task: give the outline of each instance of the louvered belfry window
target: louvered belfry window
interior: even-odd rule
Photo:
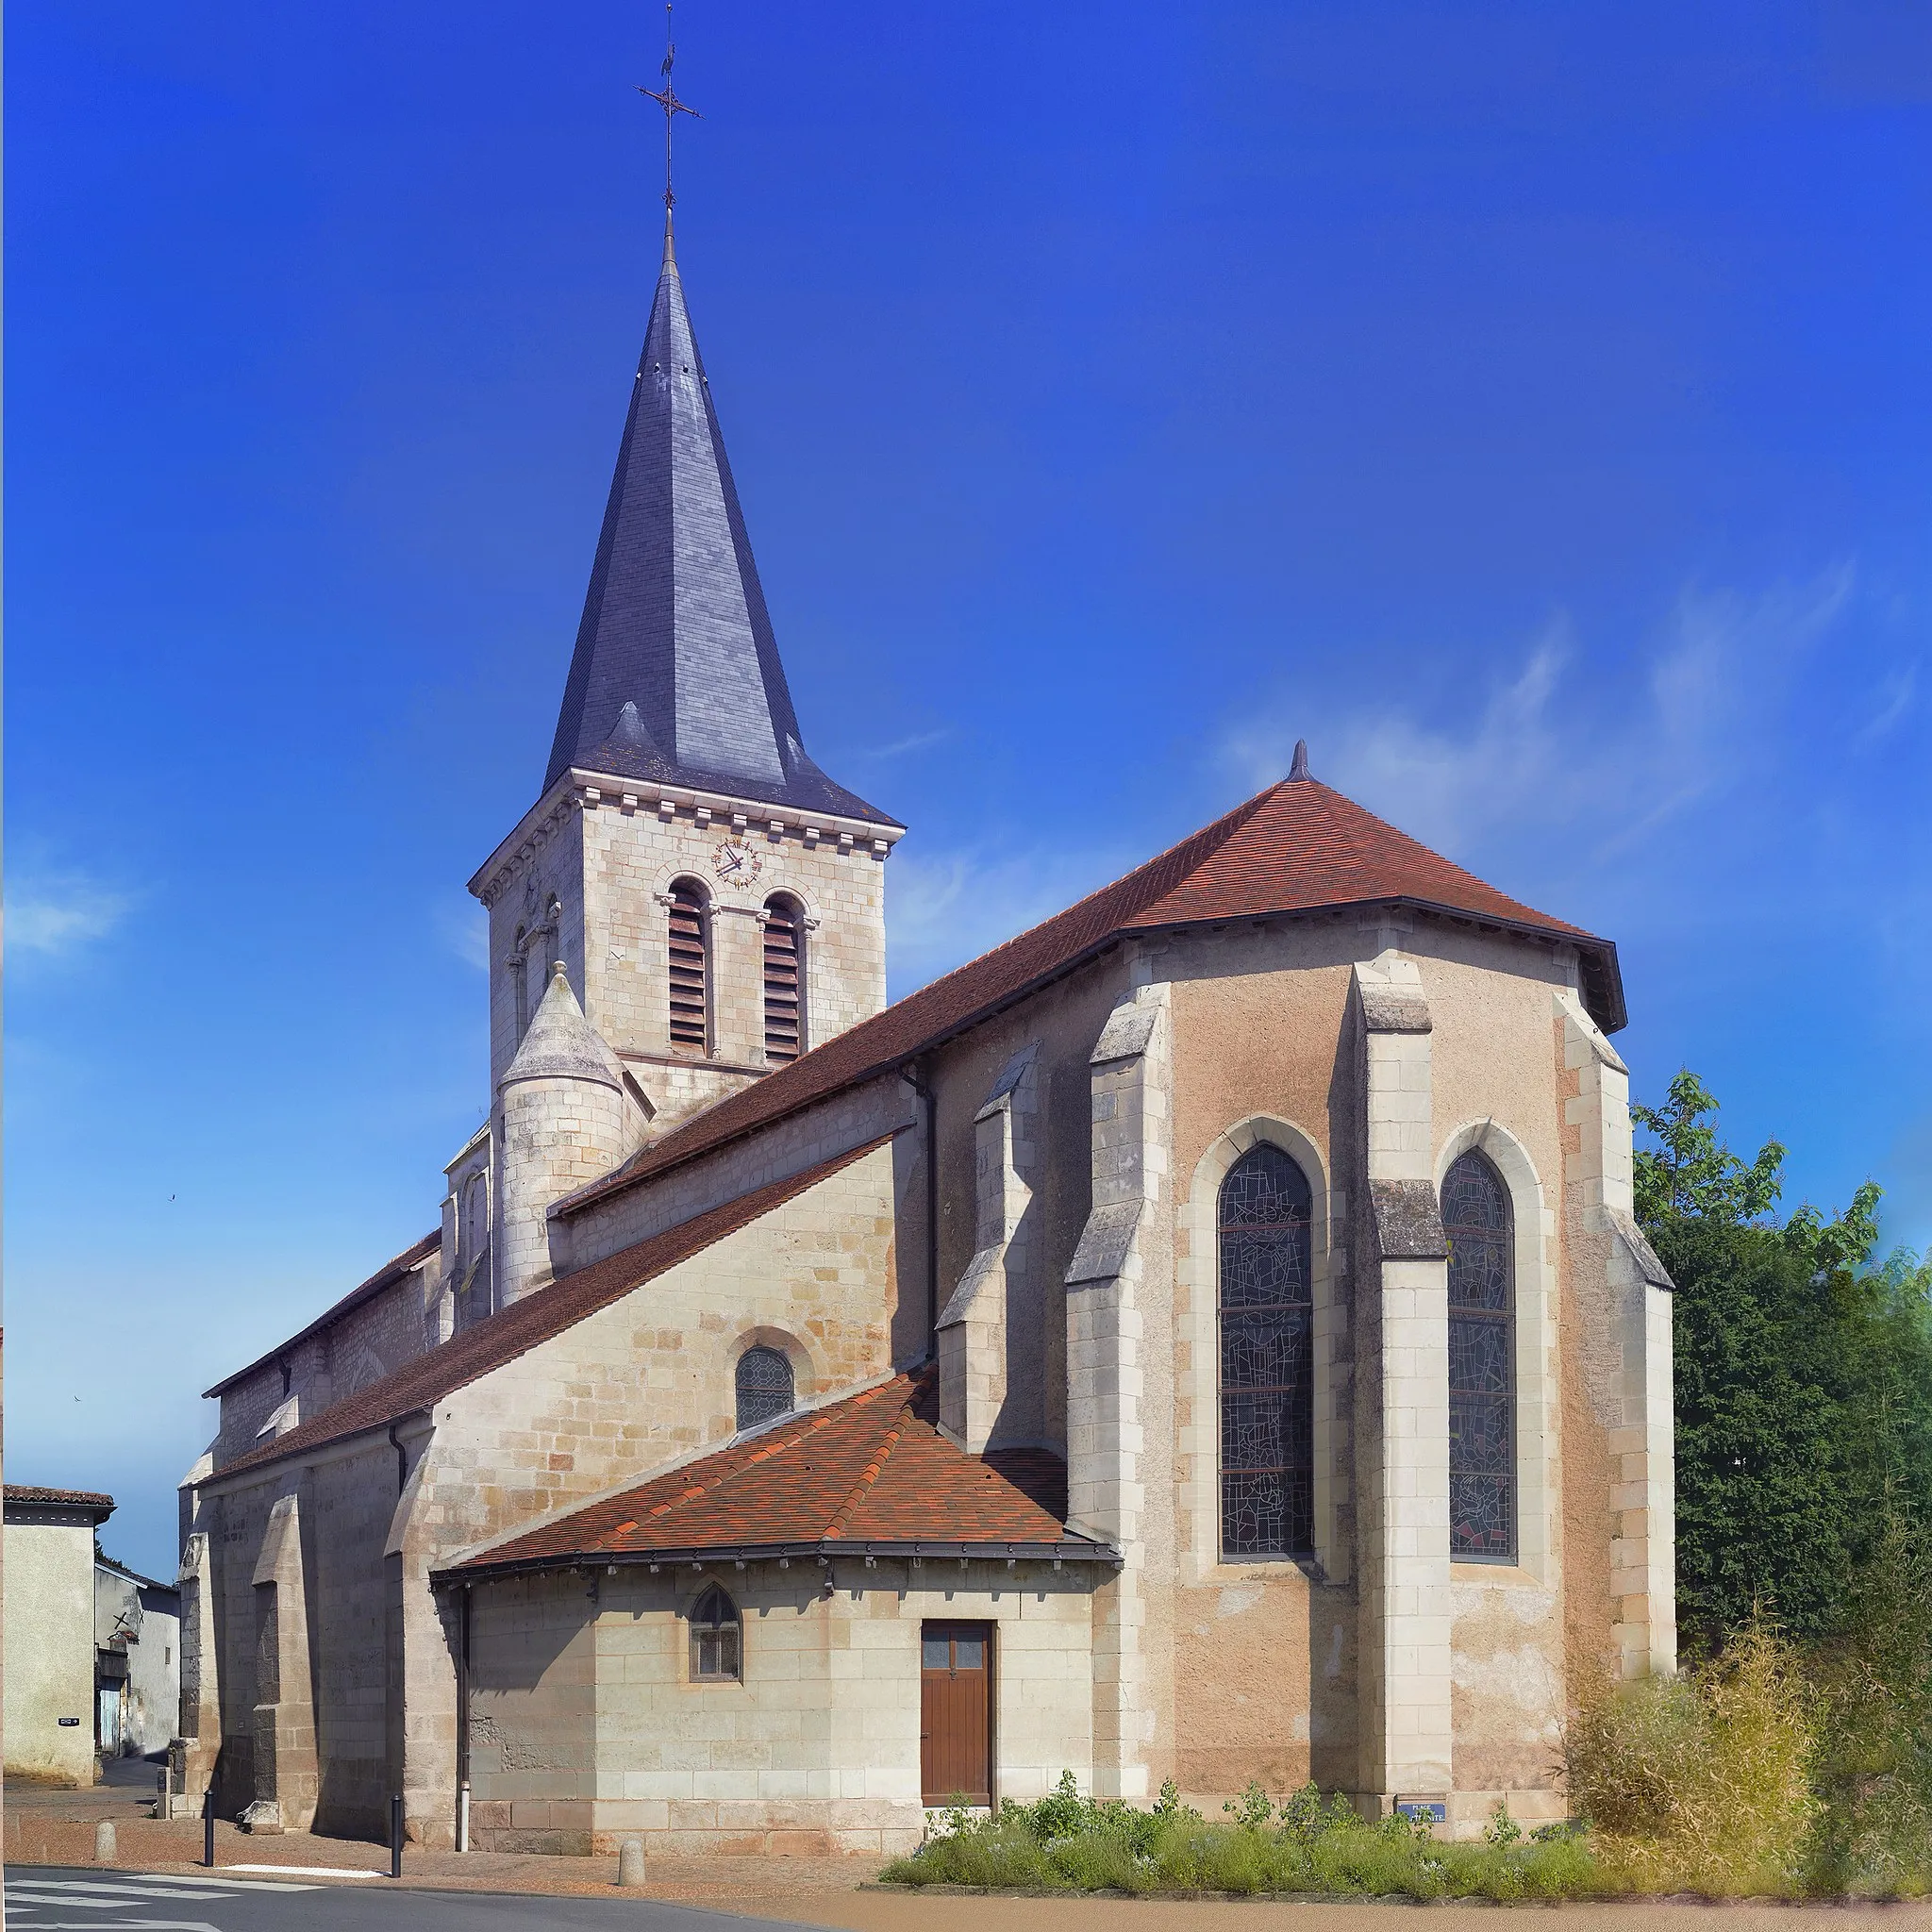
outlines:
[[[705,900],[699,888],[682,879],[672,886],[669,923],[670,1041],[674,1051],[701,1055],[708,1051],[708,956]]]
[[[791,1362],[780,1350],[759,1344],[749,1349],[740,1357],[735,1374],[736,1426],[741,1432],[790,1412],[794,1406],[794,1382]]]
[[[1513,1229],[1508,1195],[1501,1177],[1486,1158],[1472,1150],[1452,1166],[1442,1186],[1442,1218],[1449,1243],[1448,1286],[1450,1541],[1452,1558],[1512,1562],[1517,1546],[1513,1416]]]
[[[783,895],[773,897],[765,907],[763,931],[764,1048],[768,1063],[785,1065],[797,1058],[802,1051],[802,1015],[803,921],[797,903]]]
[[[1251,1149],[1229,1170],[1219,1193],[1220,1416],[1222,1545],[1224,1557],[1306,1555],[1313,1550],[1313,1397],[1311,1191],[1302,1170],[1284,1151],[1263,1142]]]

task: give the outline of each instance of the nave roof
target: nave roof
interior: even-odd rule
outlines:
[[[700,1214],[576,1272],[484,1319],[275,1440],[216,1469],[211,1479],[218,1479],[388,1425],[421,1411],[577,1324],[805,1191],[883,1143],[883,1136]]]
[[[1307,774],[1299,756],[1294,774],[1272,786],[1167,851],[1032,928],[929,984],[681,1124],[608,1175],[566,1198],[553,1212],[571,1213],[857,1085],[905,1065],[1126,937],[1158,930],[1376,905],[1414,908],[1490,927],[1573,944],[1580,957],[1585,1004],[1607,1033],[1625,1021],[1615,944],[1512,899]]]

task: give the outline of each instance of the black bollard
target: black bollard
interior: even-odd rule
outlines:
[[[391,1800],[391,1877],[398,1880],[402,1875],[404,1816],[404,1800],[401,1794],[393,1794]]]
[[[213,1869],[215,1865],[215,1805],[211,1786],[205,1794],[203,1808],[204,1835],[204,1863],[207,1868]]]

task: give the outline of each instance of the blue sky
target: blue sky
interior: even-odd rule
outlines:
[[[921,5],[689,0],[680,16],[680,258],[808,745],[824,767],[912,827],[890,872],[895,993],[1006,936],[1281,774],[1300,735],[1320,774],[1519,896],[1620,941],[1633,1022],[1619,1041],[1645,1094],[1688,1062],[1716,1089],[1734,1141],[1788,1140],[1791,1196],[1833,1206],[1876,1176],[1893,1240],[1932,1239],[1932,14],[1868,0],[1830,5]],[[658,129],[631,85],[656,77],[658,22],[650,6],[99,4],[10,16],[8,1474],[119,1494],[108,1546],[152,1572],[174,1563],[173,1487],[212,1428],[199,1395],[435,1223],[439,1178],[485,1103],[481,924],[461,886],[539,785],[656,266]]]

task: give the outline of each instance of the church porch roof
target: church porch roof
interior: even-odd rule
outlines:
[[[439,1580],[472,1582],[485,1576],[572,1565],[859,1555],[1042,1557],[1066,1561],[1118,1561],[1111,1548],[1065,1526],[1065,1465],[1048,1450],[1030,1448],[970,1456],[939,1432],[937,1372],[929,1364],[819,1408],[787,1416],[710,1454],[623,1492],[574,1508],[440,1574]]]

